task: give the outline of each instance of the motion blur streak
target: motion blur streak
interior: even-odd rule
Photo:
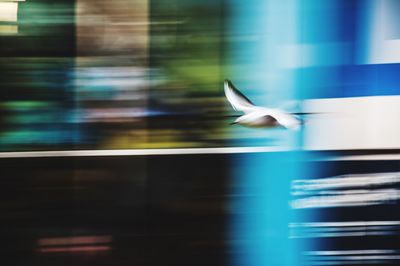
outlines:
[[[382,189],[380,190],[366,190],[360,191],[356,190],[352,190],[335,192],[319,192],[319,194],[330,194],[325,196],[316,196],[293,200],[291,204],[293,208],[297,209],[306,208],[315,208],[334,207],[357,206],[364,206],[389,203],[400,199],[400,190],[394,189]]]
[[[399,190],[392,188],[381,188],[390,185],[395,185],[400,182],[400,172],[394,172],[391,173],[357,174],[318,179],[304,180],[294,180],[291,185],[292,189],[292,195],[298,198],[293,200],[291,204],[293,208],[317,208],[330,207],[353,206],[363,206],[388,203],[398,200],[400,196]]]
[[[329,251],[313,251],[307,252],[304,254],[309,255],[320,255],[324,256],[329,255],[356,255],[383,254],[393,254],[397,252],[399,252],[395,250],[333,250]]]
[[[400,231],[400,221],[359,221],[357,222],[331,222],[309,223],[292,223],[289,225],[290,229],[290,238],[308,238],[345,237],[383,235],[387,235],[398,234]]]
[[[296,227],[300,226],[315,227],[340,227],[359,226],[378,226],[382,225],[384,226],[389,225],[387,226],[394,225],[400,225],[400,221],[355,221],[351,222],[321,222],[301,223],[292,223],[291,226]]]
[[[47,238],[39,239],[38,244],[41,246],[45,246],[64,245],[71,245],[88,244],[103,243],[107,243],[111,242],[111,237],[109,236],[76,236],[78,237],[73,237],[53,238]]]
[[[44,253],[93,253],[97,255],[98,252],[103,252],[111,250],[112,249],[108,246],[79,246],[75,247],[64,247],[44,248],[39,248],[39,252]]]
[[[96,254],[99,252],[105,252],[111,250],[111,246],[103,244],[111,243],[113,237],[109,236],[75,236],[73,237],[44,238],[38,240],[38,244],[39,246],[38,251],[41,253],[91,253]]]
[[[117,266],[137,265],[220,266],[399,265],[400,205],[400,0],[46,0],[0,1],[0,238],[4,244],[0,250],[1,265],[54,266],[88,265]],[[299,131],[252,129],[231,125],[235,114],[224,96],[223,82],[227,78],[257,105],[281,109],[300,116],[305,123]]]
[[[287,151],[287,148],[279,147],[221,147],[217,148],[186,148],[178,149],[180,148],[172,149],[125,149],[119,150],[115,149],[111,150],[76,150],[54,151],[21,152],[0,152],[0,158],[38,158],[55,157],[74,157],[97,156],[140,156],[163,155],[174,155],[207,154],[220,154],[253,153],[280,152]]]
[[[366,187],[370,186],[375,185],[375,186],[392,184],[400,182],[400,172],[395,172],[393,173],[380,173],[345,175],[337,177],[319,179],[305,180],[294,180],[292,183],[292,189],[296,191],[297,190],[301,190],[306,191],[310,190],[333,189],[352,187]]]
[[[364,264],[391,263],[389,262],[396,263],[400,259],[400,255],[399,250],[382,249],[380,250],[343,250],[321,251],[316,251],[304,252],[308,260],[308,265],[326,265],[359,264]]]
[[[144,146],[147,138],[146,123],[147,92],[149,88],[148,78],[149,74],[149,17],[148,2],[141,0],[124,0],[108,1],[102,0],[96,1],[78,0],[76,6],[76,20],[77,56],[75,61],[74,84],[76,90],[75,99],[77,106],[77,117],[81,132],[86,136],[84,142],[109,148],[135,147]]]
[[[290,181],[295,178],[297,171],[302,172],[299,162],[302,153],[291,152],[302,146],[300,139],[301,131],[296,132],[277,130],[267,130],[259,131],[238,127],[232,127],[231,134],[235,136],[247,136],[239,139],[232,144],[246,146],[257,145],[289,147],[290,151],[281,153],[247,154],[240,157],[240,162],[243,166],[238,170],[232,169],[233,194],[238,195],[232,202],[232,219],[230,227],[230,239],[233,255],[231,259],[234,266],[260,266],[269,265],[292,266],[300,265],[296,252],[298,247],[289,238],[288,222],[293,218],[288,206],[289,198]],[[257,105],[275,107],[284,104],[296,98],[295,69],[286,67],[286,59],[290,59],[290,55],[285,53],[284,47],[296,41],[297,1],[290,0],[276,1],[255,0],[251,4],[238,0],[229,0],[228,4],[230,13],[228,21],[227,30],[230,41],[227,46],[228,76],[237,87]]]

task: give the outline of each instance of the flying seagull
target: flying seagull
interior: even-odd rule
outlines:
[[[288,113],[282,110],[274,108],[261,107],[255,105],[233,85],[231,81],[225,79],[224,86],[224,91],[227,99],[232,106],[234,110],[239,111],[245,113],[236,119],[232,124],[238,124],[249,127],[258,127],[265,128],[278,127],[282,127],[293,130],[298,130],[303,122],[292,113]]]

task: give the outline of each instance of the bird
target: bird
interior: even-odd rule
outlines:
[[[249,99],[236,88],[230,80],[226,79],[224,82],[224,89],[225,95],[228,101],[231,105],[235,111],[239,111],[245,113],[238,117],[235,121],[231,123],[232,125],[237,124],[248,127],[255,128],[283,128],[293,130],[299,130],[302,124],[302,120],[295,115],[295,113],[289,113],[277,108],[270,108],[258,106],[254,105]]]

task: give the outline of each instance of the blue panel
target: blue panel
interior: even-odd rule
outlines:
[[[240,166],[233,185],[236,189],[234,192],[238,200],[234,201],[232,206],[233,218],[231,230],[231,240],[233,244],[234,257],[233,258],[234,265],[258,266],[269,265],[279,265],[290,266],[297,265],[295,247],[288,237],[289,236],[288,223],[293,218],[289,210],[290,182],[295,176],[298,169],[297,159],[298,154],[292,153],[270,153],[268,154],[258,154],[238,156],[236,164]]]
[[[303,98],[316,98],[349,97],[384,95],[396,95],[400,94],[400,69],[400,64],[378,64],[376,65],[350,65],[327,67],[322,67],[306,68],[298,71],[298,84],[307,94],[303,93]]]

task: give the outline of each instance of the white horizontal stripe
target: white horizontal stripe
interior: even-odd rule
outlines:
[[[100,156],[140,156],[163,155],[183,155],[206,154],[225,154],[248,153],[280,152],[291,150],[278,147],[219,147],[217,148],[187,148],[165,149],[129,149],[107,150],[72,150],[50,151],[39,151],[17,152],[0,152],[0,158],[29,158],[52,157],[77,157]]]
[[[400,200],[400,195],[399,190],[395,189],[383,189],[379,190],[372,190],[368,192],[357,194],[347,194],[331,196],[320,196],[310,197],[299,199],[293,200],[291,203],[292,208],[296,209],[311,208],[343,207],[352,206],[361,206],[376,205],[383,204],[389,201]]]
[[[293,180],[292,185],[293,189],[302,190],[306,190],[302,192],[305,192],[312,190],[332,189],[336,188],[359,187],[365,187],[374,185],[378,185],[391,184],[400,182],[400,172],[390,172],[388,173],[377,173],[359,174],[343,175],[334,177],[318,179],[306,180]]]
[[[185,148],[163,149],[120,149],[98,150],[69,150],[47,151],[35,151],[13,152],[0,152],[0,158],[25,158],[42,157],[65,157],[98,156],[129,156],[152,155],[174,155],[197,154],[225,154],[248,153],[280,152],[295,151],[294,149],[279,147],[268,147],[263,146],[259,147],[225,147],[203,148]],[[400,153],[398,154],[363,155],[326,157],[322,155],[320,158],[312,159],[318,161],[363,161],[368,160],[400,160]]]
[[[388,249],[378,249],[376,250],[337,250],[317,251],[311,251],[305,252],[305,255],[312,256],[325,256],[344,255],[363,254],[369,254],[367,255],[374,254],[394,254],[398,252],[396,250]]]
[[[325,238],[336,237],[334,238],[343,237],[357,237],[374,236],[391,235],[395,235],[395,233],[394,232],[386,231],[359,231],[357,232],[347,232],[327,233],[310,233],[296,234],[290,235],[291,240],[292,239],[307,238]]]
[[[338,227],[357,226],[368,226],[395,225],[400,225],[400,221],[353,221],[351,222],[319,222],[299,223],[292,223],[291,222],[290,227]]]

